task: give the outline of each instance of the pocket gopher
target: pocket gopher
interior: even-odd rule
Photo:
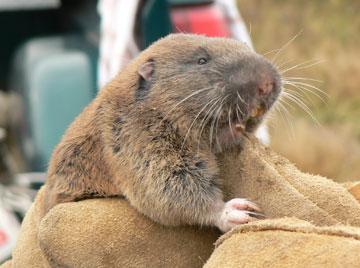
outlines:
[[[245,223],[261,215],[260,209],[253,203],[240,197],[224,203],[218,172],[216,154],[240,145],[245,134],[254,132],[281,92],[281,78],[275,67],[267,60],[254,52],[240,41],[223,38],[211,38],[203,36],[186,34],[172,34],[156,42],[144,51],[110,82],[73,122],[54,151],[48,169],[46,196],[43,214],[58,203],[82,200],[87,198],[119,196],[126,198],[139,212],[162,224],[174,226],[183,224],[216,226],[225,233],[237,224]]]

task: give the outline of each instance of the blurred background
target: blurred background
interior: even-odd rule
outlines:
[[[22,219],[38,189],[46,177],[46,167],[53,148],[59,141],[64,131],[74,118],[96,95],[99,88],[107,82],[133,58],[155,40],[172,32],[196,33],[240,39],[275,63],[282,72],[286,83],[285,87],[292,97],[282,99],[281,105],[274,109],[268,123],[271,147],[294,162],[302,171],[326,176],[340,182],[360,179],[360,16],[360,1],[332,0],[326,1],[282,0],[133,0],[0,0],[0,214],[0,262],[9,257]]]
[[[325,103],[318,97],[313,94],[301,98],[308,106],[319,123],[318,124],[302,109],[289,109],[293,115],[290,119],[291,124],[287,122],[279,115],[270,122],[272,146],[274,149],[291,160],[303,171],[323,175],[338,181],[344,181],[354,179],[360,179],[360,15],[360,1],[352,1],[332,0],[326,1],[316,0],[312,1],[270,0],[239,0],[238,4],[245,22],[251,34],[252,40],[257,51],[263,53],[280,47],[298,34],[294,41],[281,51],[278,56],[277,61],[284,64],[283,68],[290,67],[305,62],[309,63],[302,66],[314,64],[308,68],[296,68],[285,74],[285,77],[302,77],[321,81],[301,80],[326,92],[327,97],[313,89],[324,99]],[[271,59],[274,53],[266,55]],[[297,104],[291,104],[296,108]]]

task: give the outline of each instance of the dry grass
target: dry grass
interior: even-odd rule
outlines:
[[[294,162],[304,171],[325,175],[337,180],[360,179],[360,30],[360,1],[324,1],[316,0],[312,1],[270,0],[238,0],[242,15],[251,31],[251,35],[257,50],[261,53],[280,48],[297,34],[300,34],[292,43],[281,51],[276,61],[279,64],[285,63],[282,68],[288,67],[309,60],[324,60],[324,62],[308,68],[294,70],[286,76],[298,76],[322,80],[323,83],[309,82],[327,92],[328,98],[325,104],[317,98],[310,95],[301,97],[310,107],[321,126],[317,125],[305,112],[298,109],[291,109],[293,116],[290,120],[293,125],[293,132],[288,122],[285,126],[278,114],[272,121],[272,127],[273,147]],[[271,59],[276,53],[266,55]]]

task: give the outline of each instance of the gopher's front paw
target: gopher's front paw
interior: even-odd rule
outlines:
[[[262,214],[260,209],[257,205],[252,202],[245,199],[239,198],[235,198],[225,203],[223,210],[221,212],[220,216],[217,221],[216,225],[222,232],[226,232],[230,230],[236,226],[240,224],[249,223],[247,222],[253,221],[257,219],[265,218],[264,214]]]

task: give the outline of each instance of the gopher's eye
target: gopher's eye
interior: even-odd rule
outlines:
[[[198,60],[198,64],[201,65],[206,64],[208,62],[206,58],[201,58]]]

